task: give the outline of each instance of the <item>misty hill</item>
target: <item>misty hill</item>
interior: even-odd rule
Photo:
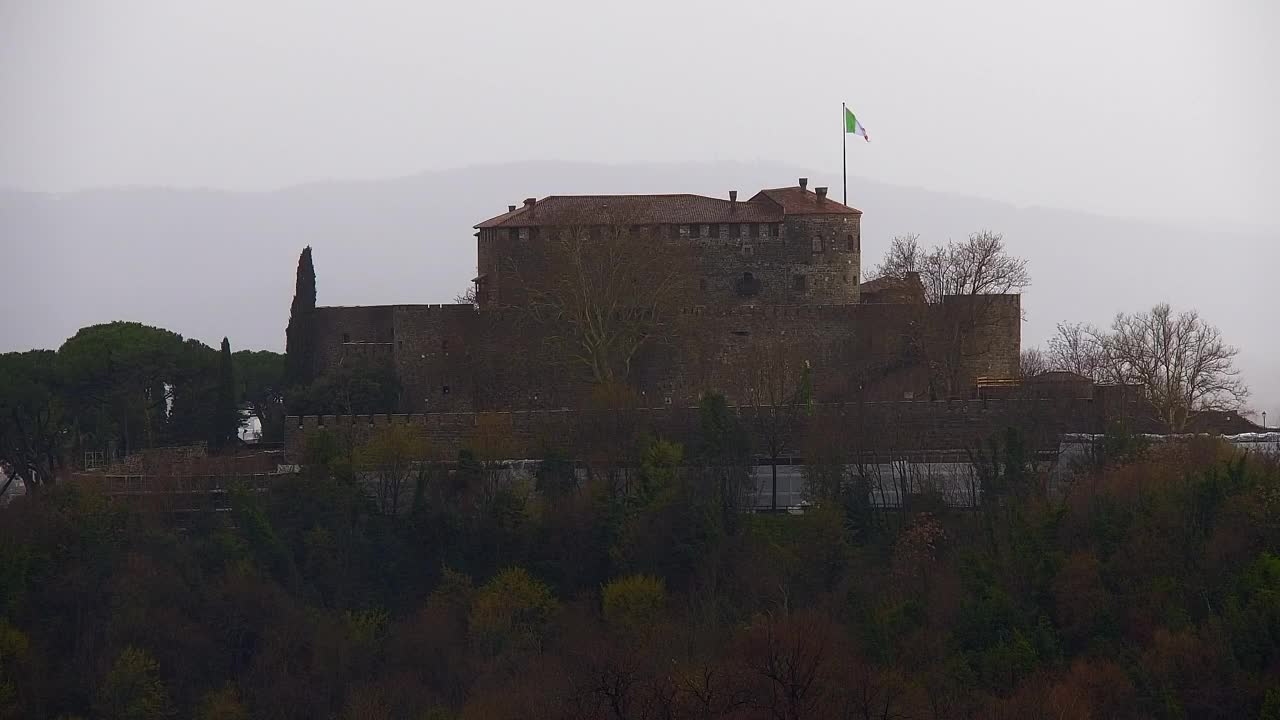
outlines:
[[[57,346],[80,326],[117,319],[135,320],[168,328],[213,344],[227,334],[236,348],[282,349],[298,251],[306,244],[314,248],[320,304],[450,303],[475,274],[475,247],[472,225],[532,196],[574,193],[688,192],[724,197],[733,188],[748,198],[759,188],[792,185],[800,175],[840,196],[840,176],[763,163],[620,166],[538,162],[439,171],[391,180],[319,183],[266,192],[125,188],[57,194],[0,191],[0,233],[5,269],[0,291],[0,351]],[[851,178],[848,203],[863,210],[864,273],[874,265],[893,235],[915,231],[926,242],[939,242],[985,228],[1003,232],[1011,252],[1029,258],[1034,283],[1025,296],[1024,346],[1042,343],[1064,319],[1105,323],[1118,310],[1139,310],[1162,300],[1199,310],[1242,350],[1239,364],[1254,392],[1253,407],[1280,418],[1280,339],[1271,280],[1280,264],[1280,231],[1204,227],[1176,217],[1152,222],[1104,217],[1076,211],[1026,207]],[[1185,273],[1191,257],[1197,274]]]

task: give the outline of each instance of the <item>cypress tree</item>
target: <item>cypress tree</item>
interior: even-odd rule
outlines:
[[[213,431],[213,444],[217,447],[225,447],[236,440],[241,422],[240,414],[236,402],[234,372],[229,341],[225,336],[222,341],[219,362],[219,370],[215,403],[215,413]]]
[[[301,253],[297,268],[295,292],[292,303],[289,322],[286,333],[285,386],[289,388],[309,385],[313,378],[314,349],[313,318],[316,305],[316,282],[311,249],[308,245]]]

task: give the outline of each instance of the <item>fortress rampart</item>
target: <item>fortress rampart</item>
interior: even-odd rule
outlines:
[[[1130,406],[1100,390],[1094,398],[1020,398],[981,400],[863,402],[813,405],[801,422],[783,454],[802,457],[815,443],[835,443],[848,452],[881,458],[922,456],[941,451],[976,451],[1007,428],[1015,427],[1035,450],[1048,451],[1057,447],[1061,436],[1070,433],[1101,433],[1111,421],[1123,417]],[[434,460],[452,460],[466,447],[485,459],[540,458],[553,449],[580,458],[601,443],[624,447],[642,432],[696,447],[700,437],[699,410],[695,407],[663,407],[622,410],[532,410],[341,416],[290,416],[286,421],[286,451],[298,458],[308,435],[322,431],[334,434],[343,442],[359,445],[387,426],[402,425],[420,437]],[[762,447],[762,425],[754,419],[760,409],[731,407],[754,440],[753,447]]]

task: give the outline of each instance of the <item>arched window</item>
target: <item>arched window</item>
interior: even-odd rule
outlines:
[[[853,235],[847,235],[847,250],[851,252],[856,251],[856,243]]]
[[[819,253],[823,252],[823,239],[822,235],[815,235],[812,242],[812,249],[813,253]]]

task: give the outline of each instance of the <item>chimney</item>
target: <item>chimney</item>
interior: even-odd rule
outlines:
[[[824,186],[822,187],[814,187],[817,195],[817,204],[824,204],[827,194],[828,188]]]
[[[730,212],[736,212],[737,194],[738,194],[736,190],[730,190],[729,193],[729,197],[731,204]]]
[[[535,209],[536,198],[529,197],[524,200],[524,205],[525,209],[529,211],[530,216],[534,215]]]
[[[517,206],[515,205],[508,205],[508,212],[514,212]]]
[[[808,178],[804,177],[800,177],[798,181],[800,189],[803,191],[807,189]]]

